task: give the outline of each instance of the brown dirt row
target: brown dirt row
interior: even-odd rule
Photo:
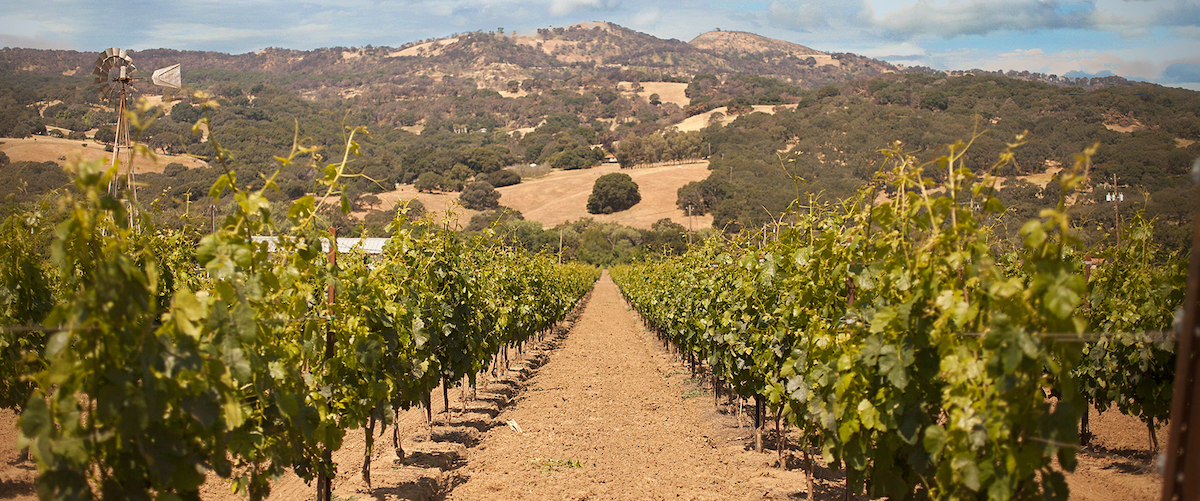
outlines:
[[[764,453],[755,452],[747,402],[731,402],[724,398],[717,407],[706,377],[693,377],[689,367],[645,329],[604,274],[578,324],[553,358],[527,384],[516,405],[500,413],[499,420],[519,422],[523,432],[501,427],[487,432],[479,446],[469,450],[460,478],[469,479],[451,492],[448,499],[748,499],[771,498],[845,499],[844,475],[819,460],[815,472],[815,493],[808,494],[806,476],[798,467],[802,453],[795,445],[800,437],[798,431],[788,431],[783,461],[789,468],[779,468],[778,435],[766,433]],[[1094,500],[1119,499],[1148,500],[1157,498],[1162,478],[1153,468],[1146,428],[1137,420],[1113,411],[1100,415],[1093,408],[1090,422],[1096,437],[1078,452],[1079,466],[1068,477],[1073,499]],[[1165,430],[1159,430],[1159,443],[1165,443]]]

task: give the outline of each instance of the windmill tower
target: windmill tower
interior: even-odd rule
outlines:
[[[109,48],[99,54],[92,73],[95,77],[93,85],[100,99],[111,103],[116,100],[116,123],[111,166],[116,164],[123,148],[128,154],[126,185],[130,190],[132,200],[136,202],[136,191],[134,180],[132,143],[129,134],[129,128],[126,116],[127,104],[136,90],[132,83],[138,79],[132,76],[136,69],[131,57],[124,50],[117,48]],[[154,71],[151,80],[157,85],[179,89],[181,86],[180,66],[177,64]],[[119,195],[120,187],[118,175],[110,181],[110,193],[114,196]]]

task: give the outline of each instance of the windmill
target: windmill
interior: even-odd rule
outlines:
[[[127,176],[127,185],[131,190],[134,202],[136,200],[136,190],[134,186],[134,174],[132,166],[132,151],[126,115],[126,106],[129,99],[136,90],[133,84],[137,79],[132,76],[137,69],[127,51],[117,48],[109,48],[99,54],[92,73],[95,77],[93,85],[100,99],[111,103],[115,98],[117,121],[113,146],[112,165],[116,165],[122,148],[129,152],[129,158]],[[176,64],[153,72],[151,80],[156,85],[179,89],[181,85],[180,66]],[[115,176],[110,183],[110,192],[115,196],[119,191],[118,181]]]

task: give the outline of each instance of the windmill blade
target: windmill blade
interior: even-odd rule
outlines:
[[[158,69],[152,73],[151,80],[156,85],[178,89],[181,88],[181,77],[180,64],[175,64],[170,66]]]

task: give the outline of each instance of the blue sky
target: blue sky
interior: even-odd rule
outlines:
[[[662,38],[688,40],[713,29],[748,31],[830,52],[851,52],[902,64],[947,69],[1025,70],[1071,76],[1116,75],[1200,91],[1200,3],[1195,0],[918,0],[779,0],[775,1],[623,0],[312,0],[303,2],[268,0],[119,1],[45,0],[36,2],[11,2],[0,15],[0,46],[97,51],[111,46],[134,49],[165,48],[242,53],[273,47],[300,49],[340,46],[396,46],[413,41],[478,30],[531,33],[539,27],[566,26],[585,21],[608,21]]]

